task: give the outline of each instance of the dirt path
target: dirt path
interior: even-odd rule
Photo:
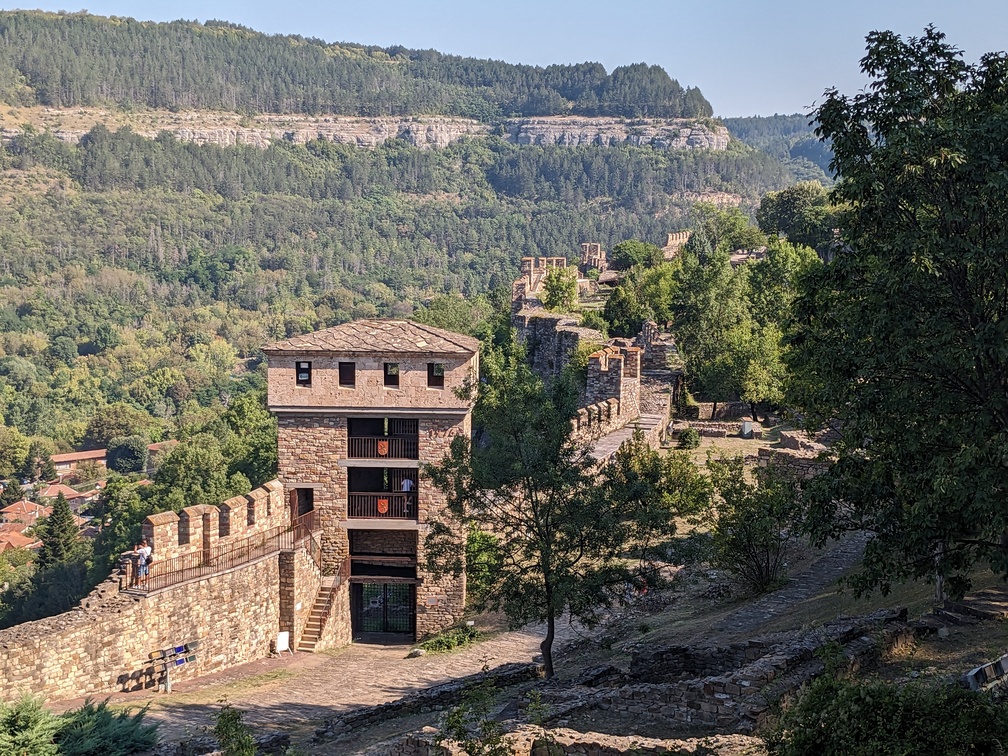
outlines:
[[[485,664],[494,667],[510,662],[532,661],[544,634],[544,627],[530,626],[521,630],[499,633],[462,650],[410,659],[404,658],[412,646],[356,644],[332,653],[306,654],[259,660],[219,673],[176,684],[171,695],[119,694],[112,696],[113,703],[137,706],[152,702],[148,718],[161,723],[161,740],[175,740],[203,735],[207,727],[212,727],[222,697],[245,713],[245,721],[256,729],[291,731],[295,735],[311,734],[325,719],[351,708],[394,700],[416,690],[481,671]],[[558,628],[555,650],[569,640],[570,630],[566,625]],[[52,705],[59,711],[79,705],[81,701],[64,701]]]
[[[820,556],[805,570],[791,578],[785,586],[744,605],[712,625],[708,637],[739,640],[754,636],[767,624],[789,613],[797,605],[835,587],[838,580],[850,571],[862,557],[868,535],[857,533],[848,536],[834,545]]]

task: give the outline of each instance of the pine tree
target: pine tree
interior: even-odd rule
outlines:
[[[64,495],[60,493],[55,500],[52,513],[41,530],[42,546],[39,553],[38,566],[40,570],[66,563],[71,559],[79,540],[78,532],[69,503]]]

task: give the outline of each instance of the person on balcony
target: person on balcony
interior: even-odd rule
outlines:
[[[412,493],[414,489],[414,483],[410,477],[403,477],[401,484],[401,491],[405,494],[406,506],[407,511],[411,510],[413,503],[413,498]]]
[[[137,584],[145,583],[149,570],[149,565],[152,560],[152,549],[149,545],[147,539],[142,539],[139,545],[135,545],[134,549],[136,569]]]

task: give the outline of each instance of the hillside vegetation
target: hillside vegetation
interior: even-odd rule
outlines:
[[[446,55],[435,51],[364,46],[285,35],[267,35],[222,21],[156,23],[88,15],[18,11],[0,14],[0,98],[12,104],[69,107],[87,105],[143,105],[156,108],[186,108],[260,112],[368,115],[443,114],[493,120],[500,117],[562,114],[671,117],[712,116],[712,107],[697,88],[684,88],[659,67],[640,64],[619,67],[609,73],[598,63],[537,67]]]

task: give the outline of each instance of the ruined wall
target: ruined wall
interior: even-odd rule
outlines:
[[[786,472],[801,480],[808,480],[829,469],[832,463],[830,459],[819,455],[782,449],[774,449],[758,448],[757,464],[761,467],[773,467]]]
[[[118,574],[101,584],[72,611],[0,631],[0,699],[13,700],[24,689],[52,700],[151,687],[158,683],[148,660],[151,651],[198,639],[197,663],[184,665],[173,672],[173,679],[187,679],[265,656],[276,637],[280,618],[278,554],[272,555],[224,573],[139,596],[119,592]]]
[[[582,328],[579,324],[581,318],[567,314],[551,313],[542,309],[524,309],[512,315],[512,324],[515,328],[519,342],[525,345],[533,370],[547,380],[559,374],[577,348],[581,341],[594,344],[603,344],[605,340],[602,334],[594,329]]]

